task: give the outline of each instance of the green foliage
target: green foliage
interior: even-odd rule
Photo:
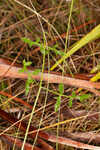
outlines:
[[[0,86],[0,90],[3,90],[8,87],[6,83],[7,82],[2,81]]]
[[[89,94],[85,94],[81,95],[75,97],[81,101],[79,102],[83,102],[83,101],[90,98],[92,96]]]
[[[42,71],[40,69],[36,69],[32,72],[33,75],[37,75]]]
[[[25,37],[21,38],[21,39],[24,43],[28,44],[30,48],[34,45],[39,47],[40,48],[40,52],[43,54],[47,55],[50,51],[52,51],[57,55],[59,55],[64,56],[65,54],[65,53],[57,49],[58,47],[58,46],[56,43],[53,47],[53,48],[49,46],[47,47],[45,47],[43,43],[40,43],[40,39],[39,38],[35,41],[31,41],[31,40]]]
[[[34,42],[27,38],[23,37],[24,38],[21,38],[23,42],[24,40],[24,43],[28,44],[30,48],[34,45]]]
[[[77,98],[76,97],[76,95],[75,91],[73,91],[71,96],[69,96],[69,104],[68,102],[69,107],[72,107],[72,103],[73,99]]]
[[[61,96],[58,96],[57,99],[55,106],[55,112],[57,112],[59,110],[61,102]]]
[[[69,104],[68,102],[69,107],[72,107],[73,100],[77,99],[81,102],[83,102],[85,100],[90,98],[92,96],[89,94],[76,95],[75,91],[73,91],[71,96],[69,96]]]
[[[58,89],[60,94],[59,95],[57,98],[57,100],[55,106],[55,112],[57,112],[59,110],[61,102],[61,96],[63,95],[64,89],[64,85],[61,83],[60,82]]]
[[[30,86],[33,82],[34,84],[34,78],[33,80],[30,73],[28,76],[28,79],[26,80],[25,89],[25,93],[26,97],[28,95],[30,88]]]
[[[23,68],[18,71],[21,72],[26,72],[27,71],[27,67],[31,65],[33,63],[29,61],[30,62],[26,62],[24,58],[23,63]]]
[[[35,69],[32,73],[28,72],[28,71],[27,67],[31,65],[33,63],[29,61],[27,63],[24,59],[23,61],[23,68],[19,70],[19,73],[26,72],[28,73],[28,79],[26,80],[25,89],[25,95],[27,96],[29,92],[30,86],[33,82],[34,84],[34,79],[32,79],[32,75],[38,75],[38,73],[42,70],[38,69]]]
[[[62,96],[62,95],[64,91],[64,86],[61,82],[59,85],[59,92],[61,96]]]

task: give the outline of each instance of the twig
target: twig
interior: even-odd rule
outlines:
[[[82,80],[69,77],[67,77],[59,75],[52,74],[46,73],[40,73],[37,75],[32,75],[32,78],[36,80],[41,80],[42,77],[43,81],[45,81],[51,83],[62,83],[69,86],[79,87],[77,88],[81,87],[81,88],[89,90],[89,91],[94,93],[95,95],[100,96],[100,93],[95,89],[100,89],[100,83],[94,83],[90,81]],[[6,61],[3,60],[5,59],[0,59],[0,77],[4,77],[15,78],[27,79],[28,77],[28,73],[29,72],[32,72],[31,68],[29,71],[28,69],[28,72],[24,73],[19,73],[19,70],[23,68],[15,66],[13,66],[11,67],[9,63],[8,65]]]

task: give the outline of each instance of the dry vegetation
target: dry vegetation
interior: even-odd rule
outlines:
[[[19,0],[21,1],[13,0],[0,0],[0,150],[16,150],[20,149],[31,150],[34,145],[34,150],[67,150],[90,149],[100,149],[100,92],[99,94],[100,84],[99,80],[94,83],[89,81],[100,69],[100,38],[89,43],[80,49],[52,71],[49,69],[63,56],[59,55],[59,51],[64,53],[66,48],[66,53],[72,45],[88,33],[100,23],[100,0],[74,0],[71,17],[69,18],[71,11],[71,1],[63,0]],[[39,69],[43,72],[32,76],[36,81],[31,81],[28,88],[26,83],[29,76],[28,72]],[[32,41],[39,43],[42,46],[34,45],[30,46],[21,39],[25,36]],[[23,67],[23,59],[27,62],[32,62],[26,72],[18,73]],[[59,96],[61,99],[61,105],[59,101],[57,113],[55,110],[55,105]],[[64,86],[64,91],[60,94],[59,85],[62,82]],[[91,72],[97,65],[96,72],[91,74]],[[52,49],[46,55],[46,53],[50,47]],[[26,89],[29,88],[29,92],[27,93]],[[34,132],[29,134],[27,133],[33,131]],[[53,49],[57,49],[56,53]],[[42,50],[46,48],[45,52]],[[50,75],[48,78],[48,72]],[[40,133],[38,129],[41,129]],[[37,41],[38,38],[40,42]],[[69,29],[68,23],[70,27]]]

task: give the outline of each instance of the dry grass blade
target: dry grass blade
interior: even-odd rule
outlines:
[[[0,3],[0,107],[0,150],[6,150],[10,149],[17,150],[19,149],[24,150],[65,150],[89,149],[91,150],[100,149],[100,126],[99,122],[100,118],[100,72],[100,50],[100,12],[100,0],[91,1],[87,0],[83,1],[65,0],[22,0],[9,0],[5,1],[1,0]]]
[[[19,120],[11,115],[0,109],[0,115],[3,119],[12,124],[16,124],[14,125],[22,131],[26,132],[27,124],[24,122],[22,120],[20,124]],[[41,139],[39,138],[38,137],[37,141],[40,146],[41,144],[41,150],[42,150],[43,147],[43,150],[53,150],[52,146],[51,146]],[[47,134],[49,133],[41,132],[42,131],[38,132],[38,136],[39,136],[44,139],[48,140],[49,135]],[[30,138],[34,139],[36,135],[36,132],[35,134],[33,133],[29,135],[30,137]],[[32,131],[36,129],[37,128],[35,128],[32,126],[31,125],[29,131]]]
[[[97,144],[98,143],[99,145],[100,141],[100,134],[99,133],[91,132],[79,133],[81,132],[77,132],[75,133],[68,133],[68,137],[74,140],[77,140],[83,142],[89,142],[87,141],[91,142],[95,142]]]
[[[20,148],[22,147],[23,142],[17,138],[14,138],[10,136],[6,135],[2,134],[4,135],[1,135],[1,139],[5,141],[4,142],[10,143],[10,144],[12,147],[15,143],[17,147]],[[28,143],[25,143],[24,148],[26,150],[32,150],[32,145]],[[33,150],[42,150],[36,146],[35,146]]]
[[[68,138],[58,137],[57,139],[57,137],[53,135],[49,135],[43,132],[39,131],[39,135],[45,139],[52,142],[57,142],[61,144],[64,144],[65,145],[74,147],[79,148],[90,149],[90,150],[92,149],[99,150],[100,148],[95,146],[93,146],[86,144],[75,141]],[[10,115],[2,110],[0,110],[0,116],[11,123],[13,123],[17,122],[16,118],[14,118]],[[38,143],[40,143],[43,149],[46,150],[53,150],[53,148],[41,139],[38,139]],[[21,129],[23,131],[25,131],[26,127],[26,124],[23,122],[21,122],[20,130]],[[14,139],[10,137],[7,137],[7,141],[8,139],[11,143],[14,142]],[[32,138],[34,138],[34,134],[35,136],[34,132],[33,134],[30,134],[28,135]],[[19,144],[20,147],[21,143],[18,139],[17,142],[16,140],[17,144]],[[34,127],[33,126],[32,128],[31,126],[30,130],[31,132],[33,127],[33,129],[34,131]],[[35,149],[33,150],[39,150],[39,148],[35,147]],[[18,124],[20,123],[16,124],[17,127],[20,125]]]
[[[71,140],[68,138],[58,137],[58,138],[55,136],[50,136],[50,138],[48,140],[52,142],[58,142],[58,143],[70,146],[78,148],[86,149],[91,150],[100,150],[100,147],[90,145],[79,142],[72,140]]]
[[[14,97],[6,92],[2,91],[0,91],[0,94],[8,97],[15,100],[15,101],[19,102],[25,106],[30,109],[32,109],[32,106],[26,102],[19,98],[15,97]]]
[[[25,132],[26,130],[27,124],[25,122],[21,122],[21,126],[19,120],[8,113],[0,109],[0,116],[7,121],[12,124],[17,123],[15,124],[18,129],[20,124],[20,130]],[[41,138],[48,139],[48,134],[44,132],[39,132],[38,134]],[[35,129],[32,125],[32,127],[30,127],[30,131],[36,130],[36,127]],[[36,133],[29,136],[33,137],[31,138],[34,138],[36,135]]]

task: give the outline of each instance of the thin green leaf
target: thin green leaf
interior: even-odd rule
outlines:
[[[25,90],[25,95],[27,96],[29,92],[30,89],[30,85],[35,81],[31,78],[31,74],[29,74],[28,77],[27,81],[26,79]]]
[[[70,97],[68,104],[69,107],[72,107],[72,103],[73,99],[71,98]]]
[[[40,46],[40,52],[44,55],[45,53],[45,55],[49,54],[49,49],[46,49],[43,45],[42,43]]]
[[[79,102],[83,102],[83,101],[90,98],[92,96],[89,94],[84,94],[80,96],[75,97],[81,101]]]
[[[60,83],[59,86],[59,93],[62,95],[64,91],[64,84]]]
[[[52,66],[50,70],[52,70],[56,68],[57,66],[58,65],[62,63],[62,62],[73,54],[85,45],[90,42],[99,38],[100,38],[100,24],[97,26],[90,32],[80,40],[73,45],[70,51],[69,51],[59,60]]]
[[[24,68],[23,68],[18,71],[20,73],[25,72]]]
[[[90,72],[90,73],[94,73],[98,71],[99,69],[100,71],[100,64],[99,64],[93,68]]]
[[[33,63],[29,61],[27,63],[24,59],[23,61],[23,65],[26,67],[31,65]]]
[[[21,39],[24,43],[28,44],[30,48],[34,45],[34,42],[29,39],[25,37],[21,38]]]
[[[26,72],[27,71],[27,67],[31,65],[33,63],[29,61],[30,62],[26,62],[24,58],[23,63],[23,68],[19,70],[19,73]]]
[[[36,69],[32,72],[33,75],[37,75],[42,71],[40,69]]]
[[[75,92],[76,91],[73,91],[71,96],[69,96],[69,100],[68,105],[70,107],[72,107],[73,98],[74,100],[77,96]]]
[[[53,51],[57,54],[56,55],[64,56],[66,54],[62,51],[54,49]]]
[[[55,112],[57,112],[59,110],[61,102],[61,96],[58,96],[57,99],[55,106]]]
[[[94,82],[100,79],[100,72],[97,73],[97,74],[90,79],[90,81]]]

